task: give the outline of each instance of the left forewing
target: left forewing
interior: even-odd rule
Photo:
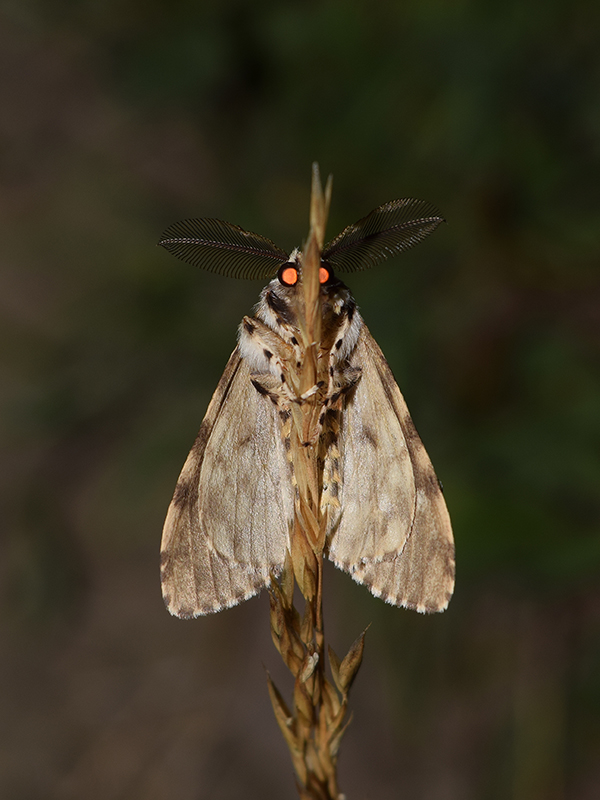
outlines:
[[[254,388],[247,364],[235,349],[212,399],[197,438],[180,475],[164,526],[162,544],[162,579],[165,601],[171,613],[185,618],[210,613],[233,605],[255,594],[269,583],[271,571],[279,572],[284,562],[294,504],[290,465],[286,457],[277,410],[271,401]]]
[[[372,593],[392,604],[422,611],[439,611],[446,608],[454,587],[454,548],[450,520],[441,489],[428,456],[417,433],[400,390],[382,353],[364,324],[350,361],[353,366],[361,369],[361,377],[342,410],[338,446],[340,457],[340,516],[330,535],[329,557],[357,581],[366,585]]]

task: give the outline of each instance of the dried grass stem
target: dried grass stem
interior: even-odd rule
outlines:
[[[294,376],[294,384],[298,386],[300,400],[293,409],[290,452],[297,488],[297,496],[290,551],[283,571],[278,580],[273,579],[270,591],[271,630],[274,643],[294,678],[293,702],[290,709],[269,676],[268,687],[276,718],[289,748],[296,774],[299,795],[304,800],[341,800],[337,782],[336,764],[341,739],[348,724],[346,717],[349,690],[362,660],[365,631],[361,634],[341,662],[330,647],[328,653],[333,683],[326,676],[325,642],[322,610],[323,554],[327,519],[320,506],[320,482],[317,435],[320,406],[319,392],[320,370],[319,357],[321,316],[319,270],[331,189],[331,178],[323,193],[317,168],[314,164],[311,204],[311,223],[309,236],[303,252],[302,275],[304,294],[304,318],[299,323],[304,357]],[[293,600],[295,580],[305,600],[303,615],[296,609]]]

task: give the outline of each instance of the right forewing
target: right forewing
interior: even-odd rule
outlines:
[[[294,505],[291,469],[285,453],[277,410],[271,401],[254,388],[246,362],[235,348],[213,397],[195,443],[182,470],[164,525],[161,552],[163,596],[170,612],[183,618],[219,611],[254,595],[269,583],[271,572],[280,573],[285,557]]]
[[[358,582],[366,585],[372,593],[395,605],[426,611],[440,611],[447,606],[454,586],[454,549],[450,520],[441,489],[428,456],[412,422],[407,407],[384,356],[364,324],[356,347],[350,359],[352,365],[361,369],[361,376],[342,413],[339,440],[341,513],[330,534],[329,557]]]

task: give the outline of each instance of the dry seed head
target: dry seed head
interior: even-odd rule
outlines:
[[[344,658],[339,667],[339,681],[340,689],[344,694],[348,692],[361,664],[364,650],[364,642],[366,630],[357,638]]]

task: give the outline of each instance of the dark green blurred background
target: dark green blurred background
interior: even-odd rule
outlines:
[[[200,273],[154,246],[165,226],[187,216],[219,216],[293,248],[306,235],[311,161],[335,175],[330,237],[381,203],[405,195],[435,202],[449,221],[430,240],[401,258],[349,281],[366,320],[392,366],[445,489],[457,539],[457,590],[448,612],[433,619],[390,608],[332,569],[327,574],[328,637],[341,653],[370,620],[365,661],[353,694],[354,720],[341,750],[340,781],[350,800],[590,800],[600,797],[600,5],[594,0],[468,2],[156,0],[4,0],[0,13],[2,532],[0,547],[0,796],[9,800],[59,799],[124,800],[274,798],[295,797],[288,755],[271,715],[262,664],[289,690],[270,640],[265,596],[212,618],[187,623],[168,617],[159,592],[158,551],[162,522],[178,474],[235,340],[237,323],[256,301],[261,286]]]

